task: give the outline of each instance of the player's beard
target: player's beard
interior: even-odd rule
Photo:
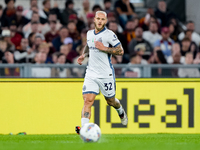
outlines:
[[[95,25],[95,29],[96,27],[97,31],[101,31],[105,26],[107,24],[103,24],[101,28],[98,28],[96,24],[96,22],[94,22]]]

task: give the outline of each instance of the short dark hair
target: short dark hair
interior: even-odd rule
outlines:
[[[51,0],[45,0],[41,3],[44,5],[49,1]]]
[[[190,20],[189,21],[188,20],[186,24],[193,23],[194,25],[194,21]]]
[[[187,37],[186,37],[180,42],[184,42],[189,41],[190,43],[191,40]]]
[[[73,0],[66,0],[65,5],[66,8],[69,6],[67,5],[74,4]]]
[[[3,8],[2,4],[1,6],[0,4],[0,10],[4,9]]]
[[[104,0],[104,4],[107,2],[113,2],[110,0]]]
[[[67,26],[63,26],[60,28],[61,29],[59,30],[66,29],[68,30]]]
[[[12,0],[5,0],[5,4],[7,4]],[[15,4],[15,2],[17,0],[13,0]]]
[[[100,8],[98,9],[102,10],[101,6],[97,4],[92,7],[92,11],[95,11],[93,10]]]
[[[58,58],[63,55],[65,56],[66,55],[62,53],[58,53],[57,55],[57,59]]]

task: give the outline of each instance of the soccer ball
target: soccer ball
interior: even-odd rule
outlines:
[[[88,123],[86,124],[82,127],[80,131],[80,135],[81,139],[85,142],[96,142],[100,139],[101,135],[101,131],[98,125],[93,123]]]

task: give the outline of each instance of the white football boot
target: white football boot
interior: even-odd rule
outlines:
[[[119,116],[121,120],[122,125],[127,125],[128,123],[128,118],[125,111],[123,109],[123,113],[120,115]]]

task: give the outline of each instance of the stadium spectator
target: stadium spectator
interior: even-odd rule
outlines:
[[[90,6],[90,1],[88,0],[83,0],[82,2],[82,6],[80,11],[78,11],[78,16],[80,19],[81,20],[86,24],[87,24],[87,17],[86,17],[88,13],[91,13]]]
[[[3,16],[3,7],[0,3],[0,35],[2,31],[3,18],[2,14]]]
[[[181,55],[184,56],[186,56],[184,55],[188,52],[192,52],[194,57],[195,58],[198,51],[199,51],[198,48],[194,42],[192,41],[187,37],[185,37],[181,42]]]
[[[155,15],[160,21],[162,27],[164,27],[168,25],[168,21],[170,18],[174,18],[176,16],[168,9],[167,8],[167,2],[166,4],[165,0],[160,0],[159,2],[158,0],[158,5],[155,11]]]
[[[69,46],[70,45],[62,45],[60,48],[60,53],[64,54],[66,58],[66,63],[70,63],[70,60],[67,59],[68,55],[69,54],[71,50]]]
[[[4,56],[4,52],[7,50],[8,46],[7,42],[5,41],[1,38],[0,41],[0,63],[2,63],[2,60]]]
[[[178,20],[175,18],[171,18],[169,21],[169,26],[170,34],[170,38],[174,40],[176,42],[178,42],[179,41],[178,36],[183,30],[181,26],[179,24]]]
[[[32,62],[34,57],[35,57],[35,51],[29,47],[28,39],[24,38],[22,38],[20,43],[20,47],[19,45],[14,53],[14,57],[17,63],[30,63]]]
[[[135,53],[140,56],[141,56],[142,59],[141,60],[142,64],[148,64],[147,60],[149,59],[152,53],[153,52],[146,51],[146,45],[144,43],[141,43],[137,44],[134,48],[133,54],[134,53]]]
[[[200,53],[199,51],[196,55],[196,58],[195,58],[193,63],[196,64],[200,64]]]
[[[79,19],[76,14],[71,14],[69,17],[69,22],[67,23],[72,22],[74,22],[76,26],[78,32],[80,33],[82,29],[84,29],[86,27],[84,22]]]
[[[69,51],[69,53],[67,54],[65,54],[67,59],[69,63],[72,63],[74,58],[77,57],[78,53],[74,50],[72,49],[73,45],[73,41],[72,38],[68,37],[64,40],[64,44],[68,47]]]
[[[35,64],[38,66],[31,69],[31,73],[32,77],[46,78],[50,78],[51,76],[51,69],[48,67],[42,67],[38,65],[43,64],[44,64],[47,58],[47,54],[43,52],[38,52],[36,55],[34,61],[35,59]]]
[[[161,30],[162,39],[160,40],[156,40],[154,44],[154,47],[160,47],[163,53],[166,58],[170,56],[171,56],[171,52],[172,46],[174,43],[174,41],[169,37],[170,35],[169,28],[167,27],[163,27]]]
[[[128,20],[133,18],[134,17],[138,15],[135,13],[135,9],[133,5],[131,4],[129,0],[118,0],[117,2],[116,0],[114,7],[117,12],[117,13],[119,17],[120,25],[122,25],[123,28],[125,28],[125,26]]]
[[[4,68],[0,69],[0,75],[6,77],[19,77],[20,75],[20,71],[18,67],[16,68]],[[3,63],[10,64],[14,64],[15,62],[13,51],[9,50],[6,50],[4,54],[4,58],[5,58],[3,61]]]
[[[22,32],[22,30],[23,26],[27,24],[30,20],[29,20],[23,16],[23,8],[20,4],[19,6],[17,6],[16,10],[16,14],[13,19],[14,20],[16,21],[17,29],[18,32]]]
[[[30,47],[32,48],[35,47],[35,39],[36,33],[32,32],[28,37],[29,48]]]
[[[103,5],[104,3],[104,11],[108,14],[111,12],[113,12],[112,7],[112,1],[110,0],[104,0]]]
[[[61,24],[63,25],[67,25],[69,20],[69,16],[72,14],[77,14],[75,10],[74,9],[74,4],[73,0],[66,0],[65,7],[64,9],[61,13]]]
[[[189,29],[192,33],[191,37],[193,42],[195,42],[197,46],[199,46],[200,40],[200,35],[196,32],[195,31],[195,25],[193,21],[188,21],[186,25],[188,31]],[[182,31],[178,36],[178,38],[180,41],[184,39],[185,35],[184,31],[183,33]]]
[[[53,19],[49,19],[48,24],[48,25],[50,29],[45,35],[45,41],[49,43],[52,43],[52,40],[57,37],[59,36],[57,27],[61,25],[57,25],[57,19]],[[50,18],[52,18],[50,16],[52,15],[52,16],[56,14],[54,14],[50,14],[49,17]]]
[[[30,8],[25,8],[25,10],[23,10],[23,16],[24,16],[28,19],[30,20],[32,15],[32,9],[33,7],[37,7],[38,5],[38,0],[30,0]]]
[[[148,63],[153,64],[167,64],[167,62],[163,53],[162,52],[161,48],[159,46],[155,46],[157,47],[154,47],[154,49],[153,53],[150,58],[149,57]]]
[[[94,30],[95,28],[95,24],[93,23],[91,23],[88,30]]]
[[[2,16],[3,20],[2,24],[3,22],[2,26],[5,27],[9,27],[10,23],[13,19],[16,13],[15,2],[15,0],[5,0],[6,8],[4,10]]]
[[[196,68],[179,68],[178,72],[178,76],[182,78],[183,78],[190,77],[188,78],[196,77],[200,77],[200,73],[198,69]],[[188,52],[187,54],[186,52],[185,59],[185,65],[188,65],[193,64],[193,60],[194,62],[193,58],[193,54],[192,52]]]
[[[15,49],[15,45],[12,43],[11,38],[11,34],[10,30],[6,29],[5,28],[2,32],[1,37],[2,35],[2,40],[6,42],[7,44],[7,49],[10,50],[14,51]]]
[[[63,78],[70,77],[71,76],[71,72],[70,69],[58,67],[56,68],[52,68],[51,73],[51,77],[56,77]],[[64,64],[65,64],[66,60],[66,58],[64,54],[60,53],[58,55],[57,64],[61,65]]]
[[[122,69],[120,68],[118,68],[114,67],[115,75],[115,77],[118,77],[116,78],[121,77],[122,73]],[[111,59],[111,63],[114,64],[119,64],[117,59],[116,55],[112,55]]]
[[[149,63],[156,64],[167,64],[166,58],[165,57],[160,47],[155,47],[154,50],[153,54],[148,61]],[[154,77],[172,77],[172,73],[171,69],[165,68],[154,68],[153,67],[151,76]]]
[[[143,29],[145,31],[149,30],[149,26],[150,22],[152,22],[151,16],[152,17],[154,17],[154,12],[153,8],[149,8],[151,7],[147,8],[147,11],[144,17],[142,17],[139,21],[139,27],[140,25]],[[156,18],[154,22],[158,22],[156,20]]]
[[[43,35],[44,34],[36,33],[34,42],[37,52],[38,52],[40,44],[42,44],[43,43],[45,39]]]
[[[167,60],[168,64],[183,64],[185,60],[185,57],[181,55],[181,51],[180,44],[178,43],[174,43],[172,46],[172,55],[168,57],[167,56]],[[180,54],[180,58],[179,60],[179,56]]]
[[[44,14],[43,10],[38,8],[37,0],[31,0],[30,3],[31,1],[30,9],[28,9],[24,10],[23,14],[27,19],[31,20],[32,18],[33,12],[34,12],[38,13],[39,17],[39,19],[40,23],[45,24],[47,21],[47,17],[45,13]]]
[[[64,44],[65,37],[66,39],[69,35],[69,31],[67,27],[65,26],[64,26],[60,28],[59,32],[59,36],[55,38],[54,38],[52,42],[54,47],[56,50],[57,51],[61,50],[60,49],[60,46]]]
[[[87,69],[83,68],[73,68],[72,71],[74,76],[77,77],[84,77],[85,71]],[[78,64],[77,61],[78,57],[81,55],[82,55],[85,45],[79,45],[76,49],[76,50],[78,54],[78,56],[73,59],[73,64]],[[83,65],[86,65],[88,62],[89,58],[87,57],[85,57],[85,58],[82,62]]]
[[[182,57],[180,52],[176,52],[172,51],[172,56],[173,64],[181,64],[181,59]],[[172,77],[179,77],[178,74],[178,68],[172,68],[171,71]]]
[[[18,32],[17,31],[17,27],[16,22],[17,21],[13,20],[10,25],[9,28],[11,32],[10,34],[11,36],[11,41],[15,46],[15,48],[21,45],[20,44],[20,43],[23,36]]]
[[[123,77],[127,77],[131,78],[129,77],[133,78],[137,77],[138,78],[142,76],[141,72],[141,68],[135,67],[134,68],[134,64],[142,64],[142,58],[139,54],[135,53],[132,53],[130,56],[130,61],[127,65],[127,68],[123,68],[122,71],[122,73]]]
[[[78,30],[77,30],[75,22],[71,21],[69,21],[67,27],[69,31],[69,35],[73,40],[74,44],[75,43],[79,42],[77,41],[80,40],[80,35]]]
[[[130,41],[134,38],[135,38],[135,30],[138,24],[137,25],[137,21],[133,20],[128,20],[130,21],[127,21],[125,29],[123,33],[125,36],[127,40],[127,44],[129,44]]]
[[[92,13],[88,13],[86,17],[87,18],[87,22],[86,25],[89,30],[92,23],[93,25],[94,23],[94,16],[96,16]]]
[[[118,32],[118,26],[117,22],[113,21],[111,21],[110,23],[109,21],[108,28],[114,32],[117,36],[122,45],[122,46],[124,50],[124,54],[125,55],[121,56],[120,55],[116,56],[118,60],[118,63],[122,63],[122,60],[123,62],[123,63],[127,63],[129,61],[128,50],[127,45],[127,41],[124,35],[123,34]],[[123,60],[122,59],[123,56]]]
[[[107,27],[110,21],[111,22],[116,22],[117,24],[118,29],[116,30],[120,33],[123,33],[123,29],[118,22],[116,15],[114,12],[109,12],[107,15]]]
[[[51,3],[50,0],[43,0],[42,5],[43,3],[43,10],[42,10],[46,16],[45,18],[48,18],[50,11],[51,7]]]
[[[26,38],[28,37],[31,32],[39,32],[42,33],[43,27],[44,26],[40,23],[39,14],[37,12],[33,12],[32,15],[31,21],[27,24],[24,26],[22,30]],[[32,25],[35,25],[36,26],[36,23],[37,25],[37,27],[35,27],[35,29]],[[35,31],[32,31],[33,29],[34,28],[34,30]]]
[[[135,31],[135,33],[136,37],[130,41],[129,45],[128,46],[128,50],[130,55],[135,51],[135,47],[139,44],[143,44],[145,48],[145,52],[146,54],[145,59],[147,60],[150,56],[150,55],[153,51],[153,50],[150,43],[144,39],[143,38],[143,29],[141,27],[137,27]]]
[[[47,54],[47,58],[45,62],[46,63],[53,63],[52,58],[52,54],[50,52],[50,48],[49,44],[44,41],[42,41],[42,42],[39,46],[38,51],[41,52],[46,53]]]
[[[100,5],[96,4],[92,7],[92,13],[95,14],[96,14],[97,11],[99,11],[103,10]]]
[[[143,34],[143,38],[150,43],[153,48],[154,46],[155,41],[163,39],[162,38],[162,37],[158,32],[158,26],[156,22],[150,22],[149,25],[149,30],[148,31],[144,31]]]
[[[42,34],[44,34],[45,35],[48,31],[49,33],[53,32],[57,32],[62,26],[57,17],[56,13],[52,13],[54,12],[50,13],[49,12],[48,21],[43,27]],[[50,37],[51,41],[53,40],[51,38],[52,38],[50,34]],[[54,31],[51,31],[52,30]],[[49,40],[48,41],[49,43]]]
[[[56,50],[53,46],[52,42],[54,38],[58,37],[59,36],[58,31],[59,29],[57,28],[60,28],[61,24],[57,22],[57,18],[56,14],[51,14],[50,12],[49,17],[48,25],[46,25],[49,30],[44,36],[45,36],[45,41],[49,44],[50,48],[50,53],[48,54],[53,54]]]
[[[52,61],[55,65],[57,63],[58,55],[61,53],[59,52],[54,52],[52,55]]]
[[[81,32],[80,36],[80,40],[76,43],[73,43],[73,45],[72,49],[75,50],[77,50],[75,49],[79,46],[85,46],[87,43],[86,35],[88,30],[87,29],[83,29]]]

